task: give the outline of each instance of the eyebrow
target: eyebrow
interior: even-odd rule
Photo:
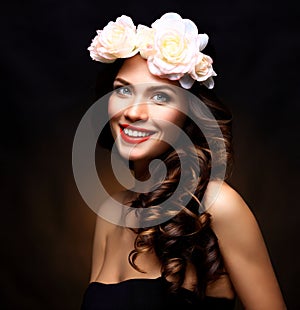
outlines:
[[[117,78],[114,80],[114,84],[115,82],[119,82],[123,84],[124,85],[129,85],[131,84],[127,81],[121,78]]]
[[[174,88],[174,87],[169,86],[164,84],[164,85],[159,84],[157,85],[151,86],[147,88],[147,91],[152,91],[163,90],[167,90],[165,89],[172,91],[175,95],[179,95],[178,94]],[[123,84],[124,85],[133,85],[124,79],[120,78],[116,78],[114,81],[114,83],[119,82]]]

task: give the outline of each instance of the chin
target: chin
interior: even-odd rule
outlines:
[[[148,161],[146,160],[151,160],[151,157],[149,157],[149,154],[144,152],[133,150],[130,151],[132,152],[127,152],[124,150],[120,150],[119,148],[118,152],[119,151],[120,156],[126,160],[135,161],[139,161],[143,160]]]

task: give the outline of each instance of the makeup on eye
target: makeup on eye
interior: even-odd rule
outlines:
[[[169,102],[171,99],[171,98],[168,94],[161,92],[159,92],[152,96],[152,99],[157,103],[161,104]]]
[[[123,85],[119,85],[117,84],[113,86],[113,88],[114,92],[118,94],[119,95],[127,96],[132,94],[132,91],[129,86]]]
[[[166,88],[167,92],[161,91],[165,89],[161,86],[152,86],[144,90],[145,94],[145,96],[149,98],[152,101],[158,104],[162,104],[170,102],[172,98],[171,94],[167,94],[169,88]],[[134,88],[126,84],[127,85],[117,83],[113,85],[113,89],[116,94],[123,96],[129,96],[133,95],[135,91]]]

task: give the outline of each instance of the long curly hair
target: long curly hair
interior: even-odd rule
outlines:
[[[128,256],[129,264],[138,271],[143,272],[136,263],[137,257],[142,253],[154,251],[161,264],[161,273],[163,278],[171,277],[169,290],[175,294],[183,284],[188,264],[192,264],[196,273],[197,282],[193,290],[199,297],[204,298],[207,285],[220,277],[224,272],[224,265],[218,244],[218,240],[211,227],[211,215],[204,210],[201,202],[210,179],[212,163],[212,156],[207,139],[193,120],[198,119],[208,129],[212,126],[217,126],[221,131],[226,153],[222,155],[221,165],[226,160],[226,169],[225,180],[230,176],[233,158],[232,145],[232,116],[230,111],[219,99],[213,91],[206,88],[199,83],[195,83],[189,91],[203,102],[210,111],[216,120],[214,124],[207,119],[197,104],[189,103],[189,109],[193,119],[188,116],[182,129],[192,141],[196,150],[196,153],[183,145],[177,145],[176,150],[171,147],[169,151],[161,156],[167,170],[167,176],[152,192],[139,194],[131,203],[131,207],[148,209],[150,207],[157,206],[174,194],[181,177],[191,181],[191,188],[196,181],[196,190],[190,193],[187,184],[185,192],[181,192],[173,200],[176,205],[180,204],[180,211],[166,221],[157,225],[132,230],[136,233],[134,248]],[[112,81],[107,77],[116,75],[123,61],[118,59],[114,64],[105,67],[96,84],[98,92],[96,94],[97,98],[112,90]],[[184,171],[180,168],[181,161],[189,158],[189,156],[195,156],[201,172],[199,178],[194,178],[196,168],[191,165]],[[106,126],[100,135],[99,140],[100,145],[106,148],[111,148],[113,141],[109,126]],[[162,216],[162,210],[154,208],[152,218]],[[181,204],[185,195],[189,196],[188,203]],[[220,139],[212,132],[210,139]]]

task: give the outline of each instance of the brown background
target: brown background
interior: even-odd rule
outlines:
[[[299,141],[299,29],[298,24],[299,12],[292,2],[277,3],[273,1],[198,1],[196,6],[188,1],[157,2],[147,1],[112,3],[110,9],[105,10],[100,1],[45,1],[11,2],[1,9],[1,71],[3,78],[1,108],[2,133],[1,170],[3,176],[1,199],[1,268],[0,309],[79,309],[83,293],[88,284],[95,216],[82,199],[74,182],[71,163],[73,138],[80,119],[91,104],[95,78],[102,66],[91,61],[86,50],[96,31],[123,13],[133,17],[135,24],[142,23],[148,25],[167,11],[175,11],[201,25],[200,31],[208,33],[216,51],[215,64],[218,75],[216,79],[216,91],[231,109],[234,117],[235,168],[230,184],[239,191],[255,214],[263,232],[277,276],[289,309],[300,309],[299,292],[300,283],[299,276]],[[97,158],[100,169],[105,167],[104,155],[99,152]]]

